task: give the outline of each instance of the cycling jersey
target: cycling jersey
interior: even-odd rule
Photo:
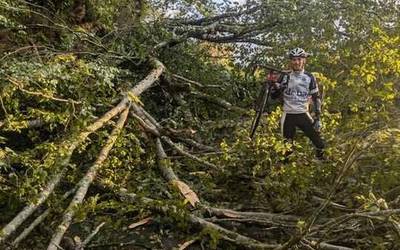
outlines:
[[[299,72],[292,72],[288,74],[282,75],[278,83],[278,89],[274,90],[273,97],[275,97],[278,95],[283,94],[283,103],[284,101],[283,109],[285,113],[292,114],[297,114],[304,113],[308,112],[308,101],[309,97],[313,94],[318,93],[318,87],[314,76],[311,73],[303,71]]]

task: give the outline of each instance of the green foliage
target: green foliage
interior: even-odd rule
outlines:
[[[238,20],[247,21],[264,32],[246,38],[256,38],[268,45],[263,47],[247,43],[216,44],[192,39],[155,50],[155,46],[196,32],[197,27],[171,27],[171,23],[183,20],[171,20],[165,16],[174,9],[177,18],[204,17],[252,7],[253,2],[233,7],[228,3],[185,1],[93,1],[85,7],[87,11],[86,21],[78,25],[72,9],[75,1],[55,1],[34,5],[27,2],[1,0],[0,5],[0,33],[2,57],[0,64],[0,205],[4,224],[11,220],[24,204],[34,203],[51,176],[59,170],[60,163],[69,157],[72,140],[90,124],[116,105],[126,91],[147,75],[153,67],[147,62],[154,56],[166,65],[167,71],[155,85],[139,97],[130,95],[130,101],[140,104],[164,126],[177,130],[181,135],[215,147],[218,153],[206,153],[186,145],[185,150],[218,166],[220,171],[210,170],[198,162],[180,157],[172,148],[164,147],[170,159],[164,161],[198,193],[201,201],[215,206],[252,210],[256,207],[269,212],[284,212],[300,216],[296,230],[304,233],[306,219],[318,206],[312,197],[326,198],[333,191],[333,201],[359,211],[380,211],[396,206],[398,201],[389,199],[386,194],[399,186],[400,160],[399,100],[400,54],[397,6],[390,2],[378,5],[375,1],[263,1],[260,10]],[[132,240],[132,235],[146,242],[148,248],[166,248],[159,237],[181,239],[194,234],[197,240],[212,249],[224,248],[220,233],[208,227],[199,232],[189,226],[187,205],[178,191],[169,188],[158,169],[151,136],[145,133],[139,123],[131,116],[104,165],[100,169],[95,183],[91,187],[84,203],[76,208],[75,229],[82,235],[88,235],[99,221],[107,221],[107,226],[99,234],[99,243],[114,240]],[[225,100],[235,106],[250,110],[266,75],[262,65],[267,63],[286,68],[285,52],[292,46],[303,47],[315,55],[308,61],[307,70],[314,72],[324,90],[322,122],[328,162],[322,163],[314,160],[314,149],[302,133],[298,133],[294,144],[283,143],[279,122],[282,111],[278,103],[272,103],[271,114],[263,117],[254,140],[249,140],[249,128],[254,111],[239,115],[195,95],[194,91]],[[60,200],[58,195],[76,184],[96,159],[115,122],[111,122],[93,134],[74,151],[62,183],[46,204],[62,214],[70,199]],[[396,223],[397,217],[392,216],[375,228],[370,219],[361,223],[367,230],[355,234],[361,241],[351,247],[370,249],[384,247],[396,249],[396,232],[383,223]],[[154,214],[154,222],[140,238],[141,231],[133,233],[126,230],[131,220]],[[139,196],[137,203],[122,202],[115,194],[122,188]],[[320,215],[329,218],[342,213],[326,207]],[[203,87],[174,78],[174,74],[199,82]],[[42,246],[43,236],[35,236],[32,245]],[[236,37],[247,28],[232,25]],[[280,232],[274,240],[283,243],[287,236]],[[283,163],[286,153],[293,150],[288,163]],[[153,198],[154,202],[140,203],[142,197]],[[207,26],[211,35],[224,34]]]

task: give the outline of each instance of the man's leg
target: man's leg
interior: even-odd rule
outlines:
[[[298,126],[312,142],[313,144],[316,148],[316,154],[317,158],[322,158],[323,156],[323,150],[325,146],[323,141],[319,133],[314,129],[310,115],[306,113],[305,113],[300,116],[299,117]]]
[[[296,125],[295,120],[293,115],[289,114],[286,114],[284,111],[281,121],[281,128],[282,134],[285,140],[285,142],[293,143],[293,141],[296,131]],[[290,150],[292,151],[288,151],[285,155],[285,161],[283,162],[287,163],[288,161],[288,156],[294,151]]]

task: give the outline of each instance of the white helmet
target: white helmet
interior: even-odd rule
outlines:
[[[300,57],[305,58],[309,56],[309,54],[305,52],[305,50],[301,48],[295,48],[289,51],[289,58]]]

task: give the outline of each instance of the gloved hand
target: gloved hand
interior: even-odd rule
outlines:
[[[313,125],[314,129],[318,132],[320,132],[322,128],[322,124],[320,120],[319,119],[315,119]]]
[[[274,72],[272,71],[268,73],[267,78],[267,80],[266,78],[268,84],[274,88],[278,88],[279,87],[277,83],[278,77],[279,79],[279,74],[276,72]]]
[[[268,80],[267,83],[268,85],[275,89],[278,89],[279,88],[279,84],[275,81]]]

